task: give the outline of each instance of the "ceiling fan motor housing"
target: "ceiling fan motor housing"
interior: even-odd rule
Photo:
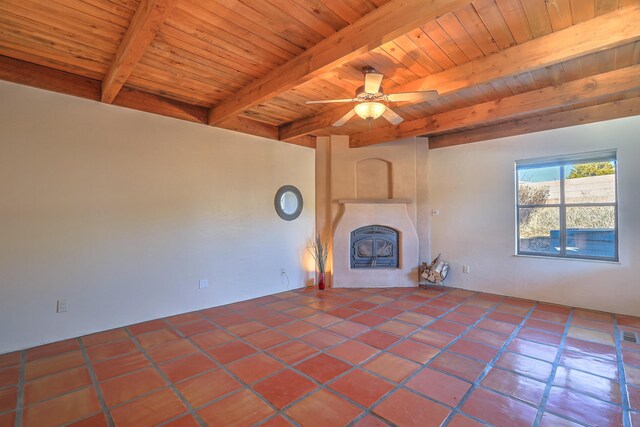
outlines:
[[[358,87],[355,91],[355,97],[360,101],[374,101],[383,100],[384,94],[381,86],[378,92],[374,94],[368,93],[365,90],[365,85]]]

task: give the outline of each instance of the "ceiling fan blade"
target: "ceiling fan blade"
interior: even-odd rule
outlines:
[[[332,124],[332,126],[337,127],[343,126],[349,120],[356,115],[355,109],[353,109]]]
[[[305,104],[316,104],[335,103],[342,103],[353,102],[357,100],[353,98],[349,98],[347,99],[339,99],[319,100],[313,100],[305,101]]]
[[[382,116],[392,124],[395,125],[401,124],[400,123],[405,120],[391,109],[387,107]]]
[[[365,92],[371,94],[376,94],[379,92],[381,83],[383,76],[382,74],[375,72],[366,72],[365,75]]]
[[[435,99],[438,95],[437,91],[431,90],[432,91],[409,92],[405,92],[390,94],[387,95],[387,100],[390,102],[411,101],[416,102],[429,101],[427,100]]]

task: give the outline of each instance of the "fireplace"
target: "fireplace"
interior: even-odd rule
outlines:
[[[381,268],[399,268],[398,245],[398,231],[391,228],[379,225],[369,225],[357,229],[351,232],[351,269]]]
[[[332,276],[332,284],[336,287],[417,287],[418,238],[414,224],[409,215],[407,209],[410,199],[337,199],[342,210],[333,233]]]

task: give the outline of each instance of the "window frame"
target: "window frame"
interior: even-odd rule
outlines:
[[[586,260],[612,262],[619,262],[619,224],[618,207],[619,203],[618,192],[618,174],[619,170],[616,149],[543,158],[522,160],[516,161],[514,166],[515,184],[515,200],[516,256],[532,256],[550,258],[578,260]],[[567,237],[566,216],[567,208],[578,207],[597,207],[600,206],[612,206],[614,210],[614,257],[575,255],[567,254],[566,245]],[[615,202],[582,203],[566,203],[565,196],[565,166],[586,163],[604,162],[602,161],[613,161],[615,170],[614,177],[614,188]],[[521,208],[559,208],[559,242],[560,250],[558,254],[527,251],[520,250],[520,212]],[[519,170],[533,168],[558,167],[559,171],[560,203],[542,204],[520,205],[519,200]]]

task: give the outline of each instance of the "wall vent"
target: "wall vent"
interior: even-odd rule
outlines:
[[[634,343],[638,343],[640,340],[637,333],[633,331],[631,331],[621,330],[621,339],[626,342]]]

